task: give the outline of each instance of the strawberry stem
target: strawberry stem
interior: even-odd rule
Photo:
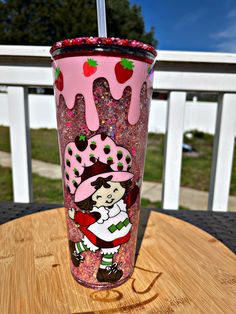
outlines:
[[[91,58],[88,58],[87,61],[88,64],[93,67],[97,67],[98,63],[97,65],[97,61]]]
[[[134,65],[133,61],[129,60],[125,58],[121,58],[121,64],[125,70],[126,69],[132,70],[134,67]]]
[[[86,140],[86,136],[82,134],[79,136],[79,140],[81,141],[85,141]]]

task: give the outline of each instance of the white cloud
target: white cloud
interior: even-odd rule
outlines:
[[[189,27],[189,25],[193,24],[199,20],[205,13],[205,10],[201,8],[191,13],[189,13],[183,16],[179,22],[175,25],[175,29],[179,30],[185,27]]]
[[[236,8],[232,10],[227,14],[228,19],[229,18],[235,18],[236,16]]]
[[[223,42],[216,45],[218,51],[225,52],[227,52],[236,53],[236,39],[233,41],[223,41]]]
[[[232,9],[227,15],[227,22],[225,28],[218,32],[210,35],[211,38],[215,40],[214,48],[218,50],[216,51],[232,52],[236,53],[236,9]]]

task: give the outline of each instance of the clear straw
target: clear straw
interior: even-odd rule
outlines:
[[[96,0],[97,10],[98,29],[98,36],[101,37],[107,37],[107,33],[106,18],[105,1],[106,0]]]

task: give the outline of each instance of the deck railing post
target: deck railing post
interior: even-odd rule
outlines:
[[[186,97],[186,92],[182,92],[172,91],[169,95],[168,101],[167,124],[165,144],[164,160],[163,177],[162,200],[162,207],[165,209],[178,209],[179,205],[180,180],[181,174],[182,152],[184,122],[184,117]]]
[[[234,144],[236,129],[236,94],[230,94],[226,93],[219,98],[217,113],[216,125],[214,141],[213,158],[212,162],[211,179],[209,197],[208,206],[208,210],[217,211],[227,211],[231,177],[234,148]]]
[[[8,89],[9,120],[10,124],[10,137],[11,147],[12,169],[13,185],[14,197],[14,201],[17,202],[27,203],[32,202],[32,181],[31,160],[30,137],[29,121],[28,102],[28,89],[24,87],[14,86],[9,86]]]

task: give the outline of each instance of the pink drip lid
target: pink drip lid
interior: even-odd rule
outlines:
[[[94,47],[98,48],[107,49],[107,48],[122,49],[128,48],[135,52],[139,52],[150,55],[155,58],[157,54],[156,50],[153,46],[134,40],[122,39],[113,37],[109,38],[103,37],[79,37],[81,38],[67,39],[54,43],[50,50],[53,57],[58,54],[64,49],[68,47],[80,49],[93,49]]]

